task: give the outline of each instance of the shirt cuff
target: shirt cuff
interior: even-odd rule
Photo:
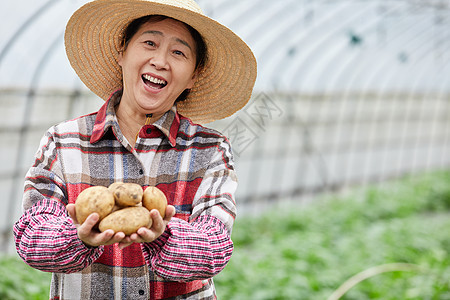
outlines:
[[[148,249],[150,251],[150,255],[155,255],[160,252],[162,247],[165,245],[168,240],[170,236],[170,228],[169,230],[170,223],[169,223],[166,228],[162,235],[160,235],[157,239],[152,242],[148,243],[145,243],[145,245]]]

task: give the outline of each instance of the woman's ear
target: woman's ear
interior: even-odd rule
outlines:
[[[119,50],[118,58],[117,62],[118,61],[119,66],[123,67],[122,66],[123,54],[123,50]]]
[[[198,77],[199,71],[200,70],[195,70],[193,74],[191,79],[186,88],[189,89],[191,89],[194,85]]]

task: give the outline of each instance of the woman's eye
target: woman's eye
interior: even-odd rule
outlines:
[[[155,43],[152,41],[146,41],[145,43],[150,46],[155,46]]]
[[[177,55],[185,56],[183,52],[178,50],[174,50],[173,52],[176,56]]]

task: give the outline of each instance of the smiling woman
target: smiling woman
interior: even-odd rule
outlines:
[[[55,125],[47,131],[26,178],[23,204],[24,212],[14,227],[17,251],[24,261],[34,268],[53,273],[50,299],[160,299],[164,298],[215,299],[214,277],[226,266],[233,250],[231,231],[236,213],[234,195],[237,183],[231,147],[227,138],[218,132],[198,124],[227,117],[243,107],[249,100],[256,77],[256,61],[249,47],[229,29],[205,16],[194,1],[97,0],[88,3],[73,14],[66,28],[65,42],[68,59],[81,80],[106,103],[98,112]],[[100,233],[97,226],[99,215],[93,212],[83,223],[78,221],[75,206],[79,193],[91,186],[108,186],[114,182],[130,182],[138,184],[144,189],[154,185],[164,192],[168,203],[164,216],[156,209],[150,210],[151,228],[143,227],[128,235],[109,229]]]
[[[148,115],[152,114],[153,120],[157,120],[173,106],[175,102],[182,93],[192,88],[199,70],[195,68],[196,64],[196,44],[187,27],[184,23],[168,18],[157,20],[148,17],[146,22],[141,24],[137,31],[125,44],[124,50],[119,53],[118,62],[122,68],[123,78],[123,92],[121,100],[116,109],[120,127],[128,141],[134,146],[136,135],[145,122]]]

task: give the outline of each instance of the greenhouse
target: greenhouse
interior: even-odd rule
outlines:
[[[421,258],[406,255],[402,257],[389,253],[386,259],[372,257],[364,266],[348,267],[349,273],[332,279],[340,264],[330,253],[303,250],[288,246],[273,259],[289,259],[280,263],[289,278],[272,270],[277,267],[263,258],[270,254],[253,252],[258,242],[254,237],[272,234],[263,244],[297,242],[303,228],[320,231],[322,226],[308,217],[308,212],[325,197],[336,197],[348,192],[369,193],[387,209],[367,216],[360,226],[371,226],[369,220],[380,221],[387,215],[398,221],[404,211],[431,212],[446,224],[432,221],[434,230],[448,225],[450,191],[448,185],[450,162],[450,2],[442,0],[393,1],[383,0],[288,0],[278,1],[256,0],[197,0],[205,14],[230,28],[249,45],[258,62],[258,73],[251,100],[242,110],[225,119],[206,124],[227,136],[233,149],[239,186],[236,195],[239,222],[254,229],[247,235],[234,229],[236,261],[217,278],[218,297],[222,288],[223,299],[325,299],[352,275],[376,265],[407,262],[413,275]],[[1,253],[13,257],[16,252],[11,229],[21,214],[24,177],[33,162],[40,140],[48,128],[60,122],[97,111],[105,103],[82,83],[68,61],[64,44],[64,31],[71,14],[88,1],[83,0],[5,1],[0,14],[0,129],[1,143],[0,187],[3,192],[0,215]],[[449,237],[439,235],[436,239],[435,257],[429,261],[427,267],[442,263],[433,274],[434,281],[420,290],[413,290],[413,284],[421,275],[407,277],[408,284],[394,288],[413,296],[404,299],[449,299]],[[292,216],[287,220],[296,230],[285,239],[267,232],[263,220],[272,209],[280,207],[302,212],[301,217],[312,221],[310,226],[299,221],[300,216]],[[277,283],[285,282],[289,288],[258,293],[257,289],[265,283],[255,270],[265,273],[262,264],[266,264]],[[322,277],[310,270],[316,265],[302,265],[301,260],[315,255],[319,266],[334,268],[325,272],[329,277]],[[338,248],[350,241],[321,236],[319,249],[334,246]],[[254,276],[259,287],[240,289],[234,277],[242,279],[246,276]],[[398,299],[393,295],[365,295],[355,293],[351,299]],[[390,193],[388,187],[398,182],[401,187],[391,202],[383,197]],[[382,237],[388,239],[402,236],[393,227],[406,229],[407,225],[379,224],[391,228],[394,235]],[[349,209],[355,216],[367,210],[356,201]],[[238,275],[238,264],[248,263],[252,271]],[[350,221],[331,212],[323,212],[326,218]],[[407,191],[407,185],[418,188],[416,197]],[[281,232],[288,228],[268,222]],[[411,198],[410,206],[397,203]],[[246,251],[256,254],[247,262]],[[306,290],[316,290],[317,294],[299,293]],[[332,223],[342,232],[343,223]],[[409,220],[410,229],[420,223]],[[359,231],[354,234],[363,240],[364,233]],[[436,192],[436,199],[424,190]],[[407,243],[421,243],[412,237]],[[352,247],[363,247],[355,241]],[[364,246],[361,251],[372,251]],[[345,213],[336,208],[336,214]],[[328,259],[331,265],[323,266]]]

